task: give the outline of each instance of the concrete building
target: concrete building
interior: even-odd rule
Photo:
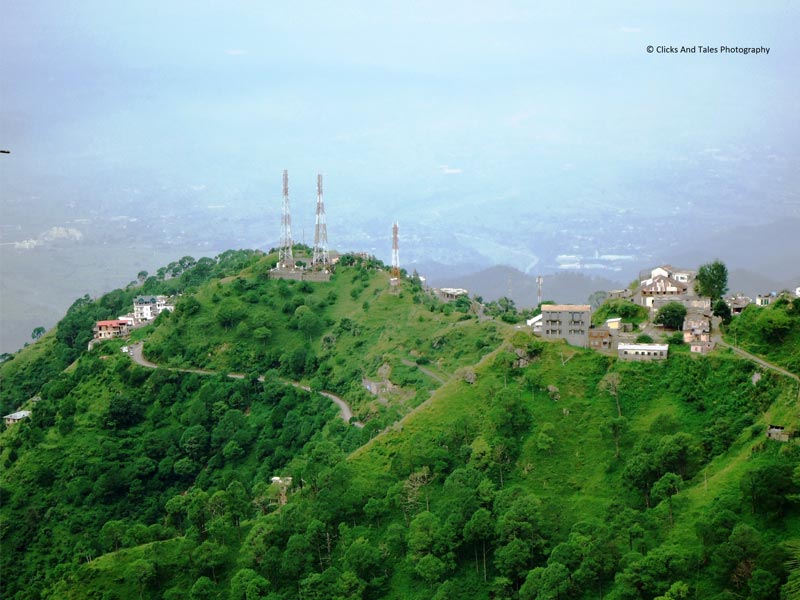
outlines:
[[[691,353],[704,354],[708,353],[714,349],[714,342],[710,341],[692,341],[690,344],[690,349]]]
[[[461,288],[435,288],[434,293],[440,298],[445,301],[451,301],[455,300],[460,297],[464,296],[468,296],[469,293],[468,290]]]
[[[622,360],[646,361],[655,360],[666,360],[668,356],[668,344],[624,344],[620,343],[618,347],[618,357]]]
[[[777,295],[775,292],[773,292],[766,294],[759,294],[756,299],[755,304],[761,307],[764,307],[769,305],[776,299]]]
[[[589,346],[591,349],[600,350],[610,349],[612,344],[611,331],[605,327],[591,328],[588,334]]]
[[[709,319],[694,317],[688,317],[684,320],[683,327],[683,338],[685,343],[700,342],[709,342],[711,338],[711,327]]]
[[[686,295],[689,289],[688,284],[659,274],[641,285],[638,291],[638,295],[641,299],[641,305],[652,309],[656,298],[667,298],[669,302],[677,297],[681,297]]]
[[[123,320],[106,320],[102,321],[97,321],[93,331],[95,340],[104,340],[117,338],[126,336],[129,332],[128,323]]]
[[[542,337],[553,339],[563,339],[573,346],[588,347],[591,311],[590,305],[546,305],[541,306],[543,315],[542,332]]]
[[[674,302],[681,304],[686,308],[688,313],[711,314],[711,302],[710,298],[699,297],[686,295],[681,295],[677,296],[656,296],[652,298],[651,311],[655,315],[661,308],[667,304]]]
[[[739,294],[725,298],[725,300],[731,310],[731,314],[734,316],[739,315],[743,312],[746,307],[753,303],[753,300],[749,297]]]
[[[167,310],[171,311],[175,308],[167,296],[158,295],[160,296],[139,296],[135,298],[133,315],[135,320],[138,322],[148,321],[156,318],[162,311]]]
[[[689,284],[695,277],[697,272],[689,270],[676,268],[670,265],[662,265],[650,270],[649,277],[647,271],[640,273],[641,286],[648,283],[657,277],[663,277],[670,278],[678,282]]]

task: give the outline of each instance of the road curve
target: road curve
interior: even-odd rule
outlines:
[[[350,423],[353,416],[352,408],[340,397],[326,391],[317,392],[329,399],[340,409],[340,416],[346,423]],[[143,356],[143,341],[129,346],[131,359],[139,365],[148,368],[159,368],[161,366],[148,360]],[[173,371],[209,375],[217,374],[215,371],[200,369],[191,369],[163,367]],[[295,381],[281,379],[282,382],[307,391],[311,391],[310,387]],[[245,375],[240,373],[226,373],[228,377],[239,379],[245,378]],[[365,424],[359,421],[353,421],[352,425],[359,428],[363,428]],[[258,380],[264,382],[264,376],[260,376]]]
[[[744,358],[754,362],[764,367],[775,371],[796,381],[800,384],[800,378],[795,374],[781,367],[771,363],[756,355],[750,353],[736,346],[734,346],[724,341],[720,335],[714,337],[714,339],[719,345],[730,349],[735,353]],[[800,385],[798,387],[798,398],[800,401]]]

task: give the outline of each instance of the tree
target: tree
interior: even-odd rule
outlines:
[[[416,571],[419,576],[431,585],[438,581],[441,577],[445,570],[445,566],[443,562],[435,556],[431,554],[427,554],[418,561],[415,568]]]
[[[190,600],[212,600],[215,596],[216,588],[213,582],[206,576],[201,576],[196,580],[191,589],[189,596]]]
[[[592,309],[593,310],[597,310],[608,298],[608,292],[600,290],[592,293],[588,298],[588,302]]]
[[[121,543],[126,531],[126,526],[124,522],[120,520],[110,520],[104,524],[100,531],[101,546],[107,551],[113,550],[115,552],[119,550]]]
[[[732,314],[731,309],[725,300],[721,298],[714,303],[713,308],[713,315],[718,317],[726,324],[730,323],[732,319]]]
[[[621,417],[611,418],[604,422],[604,428],[613,435],[615,445],[615,458],[620,458],[620,443],[621,437],[627,429],[627,418],[619,416]]]
[[[670,472],[662,476],[659,480],[655,482],[652,488],[652,496],[657,499],[666,499],[668,503],[670,525],[674,525],[672,502],[672,496],[678,493],[680,487],[683,482],[680,476]]]
[[[318,334],[323,325],[323,323],[319,316],[310,308],[305,305],[301,305],[295,310],[294,317],[295,322],[298,329],[308,337],[306,338],[310,340],[317,334]]]
[[[140,284],[144,283],[144,282],[148,277],[148,272],[144,270],[141,270],[137,275],[137,279]]]
[[[230,600],[259,600],[267,595],[269,585],[269,581],[252,569],[248,568],[241,569],[232,577],[230,585]]]
[[[151,583],[155,578],[156,572],[153,563],[142,559],[138,559],[131,563],[126,570],[126,577],[136,585],[139,593],[139,599],[143,598],[143,593],[147,585]]]
[[[32,332],[31,337],[32,339],[37,340],[46,332],[45,328],[41,326],[37,326],[39,327],[34,328]]]
[[[485,583],[487,581],[486,560],[486,542],[492,540],[494,533],[494,524],[490,512],[484,508],[479,508],[472,516],[464,527],[463,534],[466,541],[474,542],[475,551],[476,573],[478,570],[477,549],[479,541],[482,547],[483,565],[483,578]]]
[[[728,270],[724,263],[718,259],[710,263],[701,266],[696,277],[695,286],[695,291],[701,296],[709,297],[714,301],[724,296],[728,289]]]
[[[670,302],[659,309],[654,322],[660,324],[669,329],[678,330],[682,329],[683,324],[687,311],[686,307],[682,304],[677,302]]]

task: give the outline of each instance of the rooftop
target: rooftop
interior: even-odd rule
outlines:
[[[651,351],[668,351],[668,344],[628,344],[620,343],[617,348],[621,351],[628,350]]]
[[[562,312],[560,311],[581,312],[589,312],[591,309],[590,305],[583,305],[557,304],[555,305],[542,305],[541,309],[543,312],[550,311],[555,311]]]
[[[3,419],[19,420],[25,418],[29,417],[32,411],[26,410],[22,410],[3,416]]]

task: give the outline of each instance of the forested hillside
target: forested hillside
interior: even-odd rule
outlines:
[[[56,330],[0,365],[4,407],[32,409],[32,417],[4,430],[1,440],[0,531],[3,598],[222,598],[573,599],[796,598],[800,575],[796,561],[800,536],[800,447],[766,438],[768,424],[798,430],[798,389],[795,381],[722,350],[702,358],[679,352],[661,363],[624,363],[592,351],[541,340],[501,320],[479,319],[470,303],[442,304],[408,277],[394,291],[380,262],[346,257],[329,283],[268,280],[275,257],[238,251],[186,267],[94,301],[85,298],[74,305]],[[93,320],[116,316],[141,292],[181,294],[174,311],[132,335],[158,370],[133,364],[118,339],[85,351]],[[335,392],[351,405],[363,428],[342,421],[337,407],[318,390]],[[785,336],[772,351],[793,354]],[[288,486],[271,482],[274,476],[293,478]],[[377,395],[367,392],[363,379],[376,384]]]
[[[800,376],[800,298],[791,299],[780,297],[767,307],[749,306],[731,322],[728,328],[726,338],[729,342],[738,345],[747,350],[766,357],[773,362],[782,366]]]

